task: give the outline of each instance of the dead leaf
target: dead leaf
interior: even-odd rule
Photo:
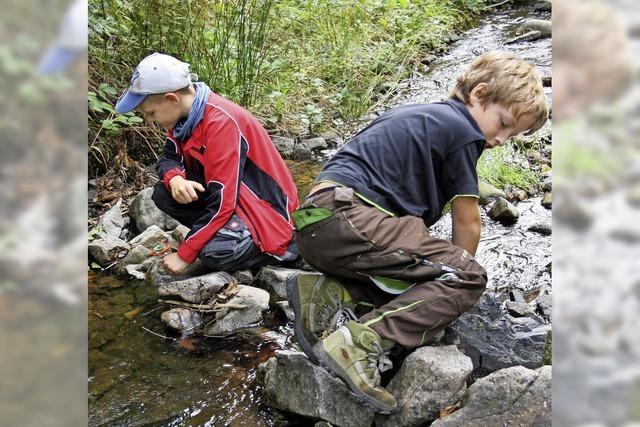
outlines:
[[[125,314],[125,317],[129,319],[133,319],[134,318],[141,313],[144,308],[143,306],[139,307],[138,307],[130,311]]]
[[[195,351],[199,340],[193,337],[184,337],[186,338],[182,338],[177,341],[178,346],[185,349],[189,351]]]
[[[460,404],[459,402],[452,405],[448,406],[444,408],[440,411],[439,418],[443,418],[451,414],[459,409],[460,409]]]

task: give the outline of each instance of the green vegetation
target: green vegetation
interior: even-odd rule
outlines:
[[[364,1],[342,0],[287,0],[275,2],[271,0],[192,0],[188,2],[173,0],[90,0],[89,72],[90,174],[95,175],[114,167],[115,150],[125,150],[128,156],[147,165],[155,159],[149,147],[159,151],[157,134],[130,115],[119,115],[110,107],[127,84],[133,67],[150,52],[159,51],[174,55],[192,64],[192,69],[217,92],[245,106],[260,118],[268,129],[296,136],[318,133],[364,114],[385,96],[383,87],[406,76],[413,65],[428,53],[439,52],[445,48],[449,35],[470,25],[483,6],[482,0],[374,0]]]
[[[504,146],[484,151],[478,163],[477,169],[479,177],[498,188],[504,188],[505,185],[509,184],[521,189],[529,189],[538,182],[538,176],[536,172],[531,170],[528,166],[524,166],[518,163],[519,159],[522,159],[522,155],[517,154],[515,150],[509,144]]]

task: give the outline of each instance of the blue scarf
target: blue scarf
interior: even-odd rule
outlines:
[[[184,141],[190,137],[195,127],[199,124],[203,117],[207,101],[212,91],[204,82],[196,82],[194,85],[196,92],[193,104],[192,105],[188,117],[183,119],[179,120],[173,130],[173,134],[175,138],[181,141]]]

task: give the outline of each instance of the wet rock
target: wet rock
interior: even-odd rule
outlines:
[[[552,295],[548,292],[543,292],[536,300],[536,306],[537,310],[549,323],[552,319],[552,299],[553,301]]]
[[[528,230],[534,232],[547,236],[552,234],[552,228],[550,223],[536,223],[528,227]]]
[[[542,82],[544,87],[551,87],[552,85],[552,77],[551,75],[547,75],[542,77]]]
[[[304,148],[311,151],[314,151],[328,148],[328,145],[325,139],[321,137],[314,137],[316,138],[305,139],[300,142],[297,147]]]
[[[626,200],[629,205],[636,208],[640,208],[640,185],[636,185],[627,190],[626,195]]]
[[[559,198],[553,211],[553,216],[554,220],[569,226],[574,229],[579,231],[584,230],[590,227],[594,220],[593,215],[576,197],[567,194],[563,194],[563,197]]]
[[[531,19],[527,19],[522,25],[523,28],[530,31],[536,31],[540,32],[542,37],[546,38],[551,37],[552,31],[552,22],[549,20]]]
[[[233,275],[240,284],[247,285],[251,285],[254,280],[254,278],[253,273],[249,270],[238,270],[233,273]]]
[[[506,185],[505,188],[505,192],[508,196],[506,198],[510,201],[521,201],[526,200],[528,196],[526,192],[526,191],[523,190],[518,188],[511,185]]]
[[[188,332],[192,332],[202,325],[202,318],[198,312],[185,308],[174,308],[161,313],[161,321],[171,328],[183,333]]]
[[[166,231],[175,229],[179,224],[176,220],[159,210],[151,198],[154,189],[150,187],[141,191],[130,204],[129,214],[134,221],[136,227],[139,232],[146,230],[150,226],[155,225]]]
[[[518,317],[523,317],[529,315],[535,315],[535,311],[529,304],[522,302],[510,301],[506,301],[505,307],[511,316]]]
[[[141,264],[129,264],[131,265],[126,265],[124,268],[124,274],[127,274],[138,280],[145,280],[146,278],[146,273],[142,268]]]
[[[543,38],[543,34],[539,31],[532,30],[520,35],[507,40],[503,43],[507,44],[512,44],[520,42],[527,42],[537,40]]]
[[[151,257],[152,251],[149,249],[141,245],[139,245],[132,248],[127,254],[118,264],[116,270],[116,274],[122,274],[127,272],[126,267],[130,265],[136,265],[140,264],[146,260]]]
[[[121,207],[122,203],[122,199],[119,199],[100,219],[97,225],[104,233],[101,237],[108,235],[115,237],[120,238],[124,227],[125,227],[125,218],[123,215]]]
[[[156,225],[151,225],[142,233],[134,238],[128,243],[132,246],[142,245],[148,249],[153,250],[158,244],[163,245],[169,242],[170,236],[166,232],[162,230]]]
[[[473,362],[475,375],[481,375],[507,367],[521,365],[531,368],[536,368],[542,365],[543,356],[547,332],[551,326],[541,324],[536,320],[530,317],[515,319],[503,312],[501,302],[495,297],[490,294],[485,294],[475,306],[456,320],[446,329],[444,343],[449,344],[456,344]]]
[[[269,294],[265,290],[248,286],[238,285],[238,292],[225,303],[230,304],[245,305],[247,308],[237,309],[226,308],[217,313],[216,319],[205,326],[204,334],[207,336],[224,336],[232,334],[243,328],[249,327],[263,319],[262,313],[269,307]]]
[[[206,274],[208,271],[202,264],[200,260],[196,260],[186,268],[183,272],[178,275],[172,275],[165,270],[162,264],[162,258],[155,257],[149,259],[151,264],[147,271],[147,280],[151,286],[159,286],[165,283],[169,282],[182,280]]]
[[[509,292],[509,295],[510,301],[525,303],[526,301],[521,291],[517,289],[514,289]]]
[[[431,427],[518,425],[516,426],[551,426],[551,366],[547,365],[536,370],[532,370],[519,366],[501,370],[479,380],[469,387],[468,391],[462,403],[463,407],[449,415],[436,421]]]
[[[295,145],[295,140],[292,138],[280,136],[272,136],[271,139],[279,153],[286,158],[292,158],[293,152]]]
[[[385,427],[425,425],[437,418],[440,410],[459,401],[463,396],[466,389],[466,380],[473,368],[472,361],[454,346],[444,347],[420,347],[407,357],[398,372],[387,386],[387,390],[396,397],[399,410],[393,415],[378,415],[375,420],[376,426]]]
[[[541,201],[541,205],[546,208],[549,209],[552,207],[552,193],[550,192],[546,192],[543,197]]]
[[[286,285],[286,281],[292,276],[300,274],[302,270],[283,268],[284,267],[266,266],[261,269],[261,270],[258,276],[258,280],[271,287],[279,297],[285,299],[287,298]]]
[[[181,224],[180,223],[171,233],[171,238],[177,242],[179,244],[180,244],[185,241],[186,236],[190,230],[189,228]]]
[[[296,160],[307,160],[311,158],[312,154],[311,150],[307,149],[306,147],[298,146],[293,150],[293,153],[292,158]]]
[[[258,382],[262,387],[262,395],[269,404],[281,410],[316,419],[321,419],[338,426],[353,427],[367,427],[372,424],[374,416],[373,410],[359,403],[350,393],[346,385],[340,380],[331,376],[326,370],[310,362],[308,358],[300,352],[278,350],[267,362],[260,365],[258,369]]]
[[[552,1],[550,0],[544,0],[537,2],[534,6],[534,10],[537,11],[546,12],[550,12],[552,9]]]
[[[385,81],[387,82],[383,82],[378,85],[377,84],[376,90],[378,94],[382,95],[386,94],[392,90],[397,86],[397,83],[392,81]]]
[[[509,224],[516,222],[520,215],[518,209],[513,205],[503,198],[498,198],[489,211],[488,216],[492,219],[499,222]]]
[[[290,321],[294,321],[295,319],[295,315],[293,310],[289,305],[288,301],[284,300],[286,301],[280,301],[276,302],[276,304],[281,311],[285,314],[286,318]]]
[[[225,272],[215,272],[201,276],[190,278],[185,280],[175,281],[163,284],[157,289],[158,296],[163,297],[178,296],[184,300],[191,303],[199,303],[207,301],[210,299],[225,286],[230,283],[235,281],[234,277]]]
[[[342,136],[336,131],[332,129],[330,129],[323,132],[319,135],[320,137],[324,138],[329,146],[335,146],[342,141]]]
[[[506,193],[503,191],[484,181],[480,180],[478,184],[479,190],[479,203],[484,206],[489,204],[492,201],[496,199],[501,197],[506,199]]]
[[[118,238],[110,235],[108,235],[103,238],[89,242],[88,247],[89,252],[99,265],[106,267],[118,259],[124,256],[132,248],[129,244]]]
[[[612,239],[620,241],[629,244],[636,244],[640,243],[640,230],[631,228],[630,226],[622,226],[615,229],[610,232],[609,235]]]

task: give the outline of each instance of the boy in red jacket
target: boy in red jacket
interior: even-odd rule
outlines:
[[[202,82],[192,83],[196,76],[189,72],[189,65],[168,55],[154,53],[141,61],[134,72],[130,86],[116,104],[116,110],[121,113],[136,109],[141,112],[147,122],[159,125],[167,130],[167,139],[156,169],[161,181],[154,187],[153,200],[160,209],[191,229],[176,253],[166,256],[163,261],[165,267],[170,273],[178,274],[197,258],[209,269],[230,271],[296,259],[298,250],[292,242],[293,226],[290,214],[298,207],[297,191],[291,175],[264,128],[255,117],[238,105],[215,94]]]

